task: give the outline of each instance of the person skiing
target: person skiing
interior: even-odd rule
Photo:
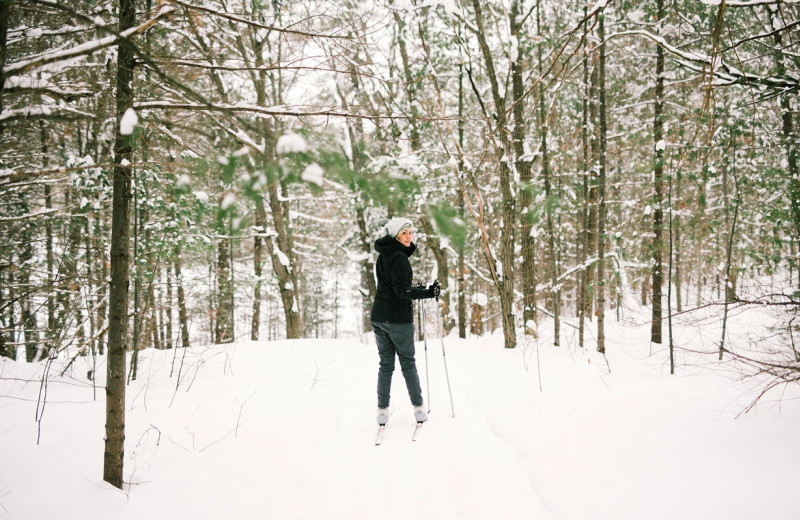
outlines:
[[[382,229],[382,236],[375,241],[374,248],[379,253],[375,266],[377,289],[370,317],[380,358],[377,385],[378,407],[377,421],[382,427],[388,420],[388,411],[392,376],[395,368],[395,355],[399,358],[401,368],[417,422],[421,423],[427,420],[427,414],[424,409],[421,387],[415,361],[415,350],[412,300],[434,298],[438,299],[440,288],[438,281],[428,286],[412,286],[413,273],[409,258],[418,249],[413,240],[413,224],[408,218],[396,217],[388,221]]]

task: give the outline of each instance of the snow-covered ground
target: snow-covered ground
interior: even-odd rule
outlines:
[[[670,376],[667,352],[650,346],[648,326],[609,322],[606,357],[575,348],[575,330],[565,323],[563,347],[553,347],[546,321],[538,341],[521,337],[518,349],[504,350],[501,334],[464,340],[449,336],[444,341],[456,416],[451,415],[440,341],[430,327],[427,351],[431,414],[417,442],[411,442],[414,421],[400,372],[395,372],[392,414],[383,446],[373,446],[377,356],[374,345],[352,340],[299,340],[196,347],[184,351],[142,351],[138,379],[127,388],[127,423],[124,491],[102,482],[105,393],[86,378],[92,359],[81,359],[59,378],[64,362],[58,359],[50,369],[42,420],[36,421],[44,365],[0,361],[0,518],[27,519],[358,519],[649,519],[800,519],[797,485],[800,481],[800,388],[783,388],[766,396],[750,413],[740,414],[762,388],[759,380],[744,380],[728,363],[718,364],[712,355],[678,354],[678,375]],[[695,322],[678,329],[680,345],[691,350],[712,351],[719,324]],[[756,311],[735,316],[731,335],[741,334],[764,320]],[[419,343],[417,359],[425,395],[425,348]],[[104,359],[98,360],[98,385],[104,378]]]

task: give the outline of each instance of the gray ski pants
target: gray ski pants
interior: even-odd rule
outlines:
[[[389,406],[392,375],[395,368],[395,355],[399,358],[401,368],[412,405],[421,406],[423,402],[421,387],[415,361],[414,327],[412,323],[388,323],[371,321],[375,335],[380,360],[377,385],[378,407],[384,408]]]

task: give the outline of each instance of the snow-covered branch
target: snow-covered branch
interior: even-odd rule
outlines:
[[[77,110],[67,106],[35,105],[16,109],[6,110],[0,113],[0,122],[8,122],[23,119],[54,119],[68,121],[79,119],[91,119],[97,117],[93,114]]]
[[[56,213],[62,210],[58,209],[46,209],[41,211],[31,213],[23,215],[8,217],[0,217],[0,222],[6,222],[19,221],[31,219],[49,214]]]
[[[95,92],[85,87],[81,89],[74,85],[68,90],[63,89],[58,85],[43,79],[27,76],[15,76],[8,79],[4,85],[4,91],[9,92],[13,92],[18,90],[35,91],[53,96],[60,99],[71,100],[81,97],[87,97],[95,95]]]
[[[247,25],[260,29],[278,32],[286,34],[291,34],[315,38],[320,38],[343,39],[348,40],[352,37],[314,33],[272,26],[264,24],[245,18],[228,13],[178,0],[167,0],[188,10],[193,10],[203,12],[213,16],[226,19],[230,21]]]
[[[763,76],[747,73],[725,62],[721,57],[689,51],[682,50],[672,45],[663,37],[644,30],[622,31],[609,36],[609,40],[617,37],[634,35],[643,36],[663,47],[666,51],[678,58],[677,62],[688,69],[698,72],[709,72],[721,81],[720,85],[730,85],[740,83],[756,84],[783,90],[795,90],[800,88],[800,79],[788,75],[785,77]]]
[[[322,116],[367,119],[373,120],[382,119],[408,119],[415,116],[399,114],[386,115],[374,114],[362,114],[346,110],[344,107],[310,107],[303,109],[281,105],[268,107],[260,106],[255,104],[189,103],[157,100],[159,101],[149,101],[135,102],[133,107],[137,110],[155,109],[170,110],[211,111],[238,113],[248,113],[266,116],[291,116],[295,117]],[[416,116],[417,120],[433,121],[458,119],[458,116],[446,116],[440,117],[422,117]]]
[[[746,0],[744,1],[730,0],[725,2],[726,7],[749,7],[770,5],[783,4],[795,4],[800,3],[800,0]],[[714,6],[720,5],[722,0],[701,0],[703,4]]]
[[[70,61],[80,57],[87,56],[104,49],[116,45],[122,40],[141,34],[153,26],[172,12],[175,8],[168,6],[162,6],[156,16],[140,25],[122,32],[80,44],[65,50],[47,51],[25,60],[10,64],[3,69],[3,76],[8,77],[45,68],[52,68],[58,64]]]

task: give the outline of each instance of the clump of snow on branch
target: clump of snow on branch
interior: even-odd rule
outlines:
[[[295,133],[291,133],[283,135],[279,138],[276,144],[276,154],[283,155],[291,153],[302,153],[308,151],[308,146],[303,137]]]
[[[287,268],[290,267],[290,262],[288,257],[278,246],[276,242],[273,248],[273,252],[278,259],[280,264]]]
[[[221,209],[225,210],[229,208],[236,203],[236,196],[232,193],[227,193],[223,199],[220,205]]]
[[[323,186],[323,170],[321,166],[315,162],[313,162],[306,167],[302,173],[301,177],[304,181],[316,184],[319,186]]]
[[[138,124],[138,116],[133,108],[128,108],[124,113],[120,121],[120,133],[123,135],[131,135]]]
[[[195,191],[195,196],[196,200],[202,204],[208,204],[209,200],[209,198],[208,194],[204,191],[197,191],[196,193]]]

